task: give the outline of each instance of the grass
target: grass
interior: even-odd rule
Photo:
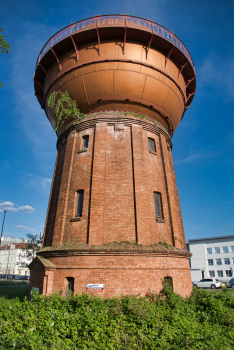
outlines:
[[[23,287],[14,288],[8,287],[4,287],[6,288],[0,288],[0,296],[4,296],[9,299],[13,299],[17,297],[20,299],[24,299],[23,298],[28,296],[28,287],[23,288]]]
[[[0,281],[0,286],[3,285],[20,285],[29,284],[25,281],[17,281],[13,282],[15,281],[11,281],[7,280],[9,281]]]

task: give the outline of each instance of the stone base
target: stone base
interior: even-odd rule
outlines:
[[[41,251],[38,256],[30,265],[31,275],[29,289],[29,294],[32,287],[39,288],[40,294],[48,295],[54,293],[58,293],[62,291],[62,295],[66,295],[69,280],[74,281],[74,293],[78,295],[87,292],[87,284],[103,284],[103,289],[92,291],[102,297],[109,297],[123,295],[139,295],[143,296],[150,290],[158,293],[162,290],[164,278],[171,277],[174,291],[184,297],[189,296],[192,290],[191,276],[190,272],[189,261],[190,253],[183,249],[177,249],[173,247],[158,246],[146,247],[132,246],[123,248],[123,246],[117,247],[85,247],[77,249],[63,249],[57,250],[53,249]]]

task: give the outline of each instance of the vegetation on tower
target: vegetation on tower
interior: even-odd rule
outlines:
[[[66,120],[70,121],[74,119],[78,119],[80,120],[84,118],[86,116],[82,113],[81,113],[75,100],[72,100],[67,91],[65,93],[58,91],[60,92],[54,91],[50,96],[48,102],[48,106],[52,108],[54,113],[53,118],[53,122],[57,124],[56,125],[55,132],[60,131],[62,128]]]

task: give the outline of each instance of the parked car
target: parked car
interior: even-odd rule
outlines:
[[[221,288],[221,283],[218,279],[212,278],[207,278],[203,279],[199,280],[201,281],[193,282],[193,288],[211,288],[213,289],[217,288]]]
[[[234,288],[234,278],[231,278],[228,283],[227,286],[229,288]]]
[[[216,280],[218,281],[222,284],[221,285],[222,288],[226,288],[227,287],[227,283],[222,281],[218,279]]]
[[[10,274],[7,274],[6,277],[9,281],[10,280],[14,279],[14,275]]]
[[[21,277],[18,279],[23,280],[29,280],[30,278],[31,277],[26,275],[22,275],[18,277]]]

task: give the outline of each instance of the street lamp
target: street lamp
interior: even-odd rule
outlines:
[[[1,233],[0,244],[0,248],[1,246],[2,236],[4,225],[5,218],[6,212],[5,210],[4,213],[2,228]]]

